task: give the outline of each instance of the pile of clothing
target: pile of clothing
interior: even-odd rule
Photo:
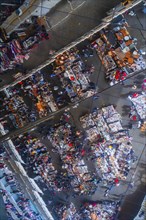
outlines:
[[[108,182],[112,182],[119,186],[119,180],[125,180],[130,170],[131,166],[135,161],[135,155],[134,151],[132,147],[131,138],[129,135],[128,130],[123,129],[121,123],[121,117],[112,105],[100,109],[96,109],[91,113],[84,116],[80,118],[81,123],[83,127],[86,131],[87,136],[86,141],[88,141],[88,145],[90,146],[90,153],[88,157],[89,159],[94,161],[97,171],[100,176],[104,181]]]

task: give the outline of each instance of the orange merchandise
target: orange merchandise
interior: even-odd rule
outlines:
[[[43,111],[43,106],[41,102],[39,102],[36,104],[39,111]]]
[[[122,33],[120,36],[119,33],[116,33],[116,36],[119,41],[122,40],[123,40],[123,38]]]
[[[122,29],[119,31],[123,34],[124,38],[125,36],[129,36],[129,34],[127,30],[126,29]]]
[[[142,132],[145,132],[146,130],[146,122],[144,122],[141,127],[142,128],[140,128]]]
[[[98,218],[96,214],[95,213],[91,213],[91,219],[94,220],[98,220]]]
[[[129,51],[125,53],[125,57],[127,58],[130,58],[131,56],[131,52]]]
[[[132,40],[129,40],[125,42],[126,46],[130,46],[132,44]]]
[[[129,64],[133,64],[134,62],[134,60],[131,56],[129,59],[128,57],[128,62]]]
[[[38,96],[37,89],[38,88],[33,88],[32,92],[35,97],[37,97]]]

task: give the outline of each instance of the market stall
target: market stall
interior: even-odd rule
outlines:
[[[80,121],[83,127],[86,131],[88,141],[91,149],[92,154],[88,156],[94,160],[97,171],[103,180],[108,181],[106,182],[112,181],[118,184],[120,180],[126,179],[133,161],[134,156],[134,152],[132,148],[131,140],[128,134],[128,131],[123,129],[121,123],[121,117],[112,105],[111,106],[105,107],[99,110],[98,109],[91,113],[81,117]],[[92,156],[94,153],[94,157]]]
[[[47,114],[50,112],[53,112],[58,110],[58,107],[56,102],[51,88],[48,81],[44,79],[43,75],[41,72],[37,72],[36,74],[31,77],[27,80],[23,82],[22,90],[24,90],[27,96],[28,94],[30,98],[31,97],[32,100],[37,100],[36,106],[39,112],[41,111]]]
[[[73,203],[68,204],[70,205],[63,205],[60,207],[56,207],[56,213],[58,213],[58,215],[62,220],[66,220],[68,219],[73,220],[71,219],[76,219],[77,215],[77,211]]]
[[[80,219],[84,219],[99,220],[107,219],[108,220],[114,220],[118,212],[118,202],[108,201],[104,201],[100,202],[93,202],[85,203],[83,208],[82,208],[80,212],[79,210],[80,216],[79,220]]]
[[[85,68],[85,65],[80,55],[78,50],[75,48],[74,48],[69,51],[67,51],[57,57],[54,66],[55,66],[54,73],[61,76],[60,77],[60,78],[63,84],[63,86],[66,90],[68,94],[72,101],[78,100],[78,98],[84,98],[92,95],[93,94],[90,95],[87,90],[91,90],[89,88],[90,79],[89,78],[89,74],[88,76],[83,73]]]
[[[24,49],[27,51],[28,51],[38,45],[40,41],[47,39],[49,39],[49,36],[47,32],[44,24],[46,23],[42,17],[32,16],[31,18],[27,20],[22,24],[20,26],[15,32],[15,34],[17,34],[19,41],[20,41],[23,48]],[[19,29],[20,27],[20,31]]]
[[[132,37],[131,36],[127,29],[126,25],[122,24],[124,25],[114,26],[115,27],[110,26],[100,32],[100,36],[98,39],[91,43],[92,47],[95,48],[96,51],[106,71],[106,75],[105,77],[110,80],[110,84],[112,85],[116,83],[125,79],[130,74],[138,70],[145,69],[146,67],[145,63],[142,56],[140,54],[135,45],[136,45],[136,39]]]

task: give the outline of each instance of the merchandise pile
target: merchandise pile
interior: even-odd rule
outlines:
[[[119,25],[112,27],[112,25],[107,27],[107,29],[103,29],[100,33],[100,37],[91,44],[93,48],[95,48],[98,55],[100,59],[106,70],[106,79],[110,80],[110,85],[113,85],[127,78],[127,76],[139,70],[145,69],[146,67],[145,62],[142,56],[136,48],[137,40],[136,38],[131,37],[127,29],[127,24],[125,20],[124,19],[119,22]]]
[[[16,67],[16,65],[20,65],[22,64],[24,59],[28,60],[29,56],[25,51],[20,44],[18,40],[15,39],[8,43],[0,43],[0,47],[1,51],[0,54],[0,73],[9,69],[12,69]]]
[[[70,205],[65,205],[57,204],[59,205],[55,207],[57,212],[60,219],[66,220],[70,219],[71,220],[83,220],[81,219],[101,220],[105,219],[110,220],[115,220],[116,215],[118,214],[118,210],[119,204],[118,202],[108,201],[103,201],[101,202],[95,202],[85,203],[76,209],[76,208],[73,203],[68,204]]]
[[[128,133],[128,131],[123,129],[121,122],[121,117],[112,105],[111,106],[105,107],[101,109],[96,109],[91,113],[84,116],[80,118],[81,123],[83,128],[86,129],[87,139],[89,143],[91,150],[91,159],[95,162],[97,170],[102,179],[108,182],[112,182],[118,185],[120,180],[125,180],[129,172],[131,165],[134,161],[134,152],[132,148],[131,139]]]
[[[67,51],[62,54],[56,58],[56,60],[54,66],[55,67],[54,72],[55,74],[59,75],[60,78],[62,82],[63,86],[66,90],[68,94],[71,99],[71,101],[77,101],[79,97],[80,98],[85,98],[89,97],[94,94],[94,90],[91,88],[90,84],[89,73],[87,76],[86,71],[86,67],[84,62],[83,61],[79,52],[76,48],[73,48],[69,50],[71,51]]]

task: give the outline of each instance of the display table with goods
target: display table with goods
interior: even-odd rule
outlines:
[[[97,109],[91,113],[84,116],[80,118],[81,125],[86,131],[87,137],[91,150],[91,158],[95,161],[95,165],[99,174],[103,180],[107,181],[111,181],[118,185],[120,180],[125,180],[128,174],[135,157],[134,156],[134,152],[132,148],[131,139],[128,134],[128,131],[123,129],[121,122],[121,117],[112,105],[111,106],[105,107],[101,109]]]
[[[31,20],[31,18],[27,20],[22,24],[19,26],[18,30],[17,30],[14,32],[17,37],[21,43],[22,47],[27,51],[28,51],[38,45],[42,40],[49,39],[49,36],[46,30],[44,23],[45,23],[43,18],[34,16],[33,15]]]
[[[85,219],[92,220],[101,220],[105,219],[110,220],[115,220],[115,216],[117,215],[119,206],[118,202],[108,201],[94,202],[94,201],[92,202],[87,202],[83,204],[81,204],[81,206],[76,209],[73,203],[72,203],[69,205],[61,205],[61,204],[55,207],[56,210],[55,210],[58,214],[59,215],[59,219],[66,220],[70,219],[71,220],[81,220]]]
[[[79,211],[80,215],[80,216],[79,220],[83,219],[100,220],[106,219],[109,220],[115,220],[116,217],[118,213],[118,209],[119,205],[118,202],[108,201],[102,201],[100,202],[93,202],[85,203],[83,208]]]
[[[131,121],[135,122],[135,124],[139,129],[141,126],[142,131],[145,130],[146,116],[146,93],[144,92],[140,93],[133,93],[133,95],[129,96],[128,97],[132,103],[131,111],[130,113],[130,117]]]
[[[19,83],[21,86],[21,91],[33,101],[36,109],[40,117],[46,116],[49,112],[53,112],[58,110],[58,107],[54,97],[53,94],[52,88],[51,88],[49,83],[46,79],[45,81],[43,74],[40,72],[36,72],[36,73],[26,80]]]
[[[138,51],[135,45],[135,38],[131,37],[127,29],[126,24],[125,24],[114,27],[110,26],[100,32],[100,37],[91,44],[96,50],[97,53],[106,71],[106,78],[110,80],[111,85],[115,84],[120,81],[124,80],[130,74],[138,70],[141,70],[146,68],[145,62],[143,58]]]
[[[41,118],[48,115],[49,113],[57,111],[60,106],[61,108],[62,104],[56,99],[58,98],[55,99],[52,89],[47,81],[43,78],[43,74],[39,73],[36,73],[36,74],[29,78],[23,81],[18,83],[15,87],[11,87],[6,90],[6,95],[3,101],[3,106],[10,120],[11,120],[14,127],[17,128],[23,127],[25,125],[29,122],[34,122],[37,118]],[[29,105],[28,102],[32,104]]]
[[[28,60],[29,56],[21,46],[18,40],[13,40],[10,42],[5,44],[1,43],[0,46],[1,51],[0,52],[0,64],[1,62],[0,69],[0,73],[9,69],[11,69],[15,68],[16,65],[21,64],[22,64],[24,59]]]
[[[75,207],[73,203],[71,203],[67,205],[63,204],[56,204],[55,208],[55,212],[56,212],[59,218],[59,219],[64,220],[69,220],[67,219],[71,220],[76,219],[80,219],[76,217],[80,217],[79,216]]]
[[[23,219],[42,220],[41,216],[40,215],[32,202],[32,201],[27,198],[26,197],[21,188],[19,183],[17,181],[15,176],[8,168],[4,160],[2,154],[0,157],[0,189],[5,205],[6,210],[9,218],[14,220],[18,220]]]
[[[21,96],[20,96],[17,94],[13,93],[11,97],[7,99],[8,98],[5,98],[4,105],[5,108],[8,114],[9,119],[11,120],[14,127],[16,128],[20,128],[27,124],[28,122],[27,118],[23,115],[26,114],[26,116],[28,112],[28,108],[24,102],[24,101]]]
[[[79,138],[78,134],[75,130],[70,123],[65,123],[65,124],[57,126],[58,127],[53,128],[49,131],[48,138],[51,142],[54,148],[55,149],[56,149],[60,156],[63,163],[63,164],[62,168],[67,170],[68,174],[69,175],[71,180],[71,184],[75,191],[80,194],[86,193],[86,194],[94,192],[96,189],[96,183],[92,180],[94,180],[93,176],[89,171],[87,166],[83,158],[85,153],[85,151],[82,146],[78,139]]]
[[[55,62],[54,64],[55,70],[54,68],[54,73],[58,75],[60,74],[60,78],[63,84],[63,85],[72,101],[73,101],[79,98],[85,98],[91,96],[93,91],[91,90],[93,89],[89,89],[90,83],[90,81],[89,76],[88,76],[83,73],[85,68],[85,65],[80,55],[78,50],[75,48],[74,48],[69,51],[67,51],[57,57]]]

